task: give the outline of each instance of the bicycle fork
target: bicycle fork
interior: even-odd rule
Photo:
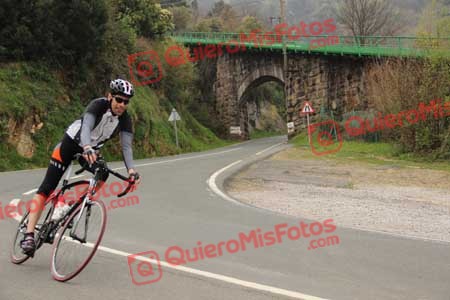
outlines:
[[[90,179],[89,188],[88,186],[88,191],[85,196],[81,205],[83,205],[82,206],[76,219],[71,229],[70,233],[70,237],[82,243],[86,243],[87,234],[88,226],[88,222],[90,215],[91,210],[90,209],[90,205],[92,202],[90,199],[93,190],[94,192],[95,190],[96,180],[92,179]],[[80,221],[82,215],[85,209],[87,209],[86,214],[85,221],[85,225],[83,237],[80,237],[75,233]]]

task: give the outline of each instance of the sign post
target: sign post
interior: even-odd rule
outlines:
[[[170,116],[168,120],[169,122],[173,122],[174,123],[174,127],[176,140],[176,145],[178,149],[179,147],[178,136],[177,132],[177,128],[176,121],[180,121],[181,119],[181,118],[177,112],[175,108],[173,108]]]
[[[306,114],[307,118],[308,134],[308,140],[310,144],[311,142],[311,136],[310,127],[309,114],[311,114],[315,112],[311,105],[310,105],[308,101],[306,101],[301,111],[302,114]]]

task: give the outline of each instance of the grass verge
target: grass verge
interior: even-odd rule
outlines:
[[[340,150],[338,141],[326,147],[320,146],[317,142],[313,140],[313,146],[317,154],[313,153],[311,144],[309,144],[307,134],[300,134],[289,141],[296,149],[290,153],[287,158],[297,160],[306,159],[329,160],[345,164],[362,162],[379,165],[394,165],[400,167],[408,167],[426,169],[441,170],[450,172],[450,162],[443,160],[434,160],[426,156],[420,156],[406,153],[400,153],[400,149],[396,145],[389,143],[371,143],[359,141],[343,141]],[[338,150],[333,153],[321,155],[320,154],[331,149]]]

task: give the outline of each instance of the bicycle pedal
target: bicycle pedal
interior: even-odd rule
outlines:
[[[49,236],[45,239],[44,243],[53,244],[54,238],[54,236]]]
[[[33,252],[29,251],[26,252],[22,250],[22,253],[26,255],[31,258],[35,258],[34,257],[36,250],[32,251]]]

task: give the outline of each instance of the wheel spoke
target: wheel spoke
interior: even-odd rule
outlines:
[[[96,201],[87,205],[81,212],[81,205],[70,217],[66,223],[58,233],[55,240],[55,245],[52,258],[52,274],[56,280],[65,281],[70,279],[77,275],[87,264],[95,252],[102,238],[106,223],[106,210],[102,201]]]

